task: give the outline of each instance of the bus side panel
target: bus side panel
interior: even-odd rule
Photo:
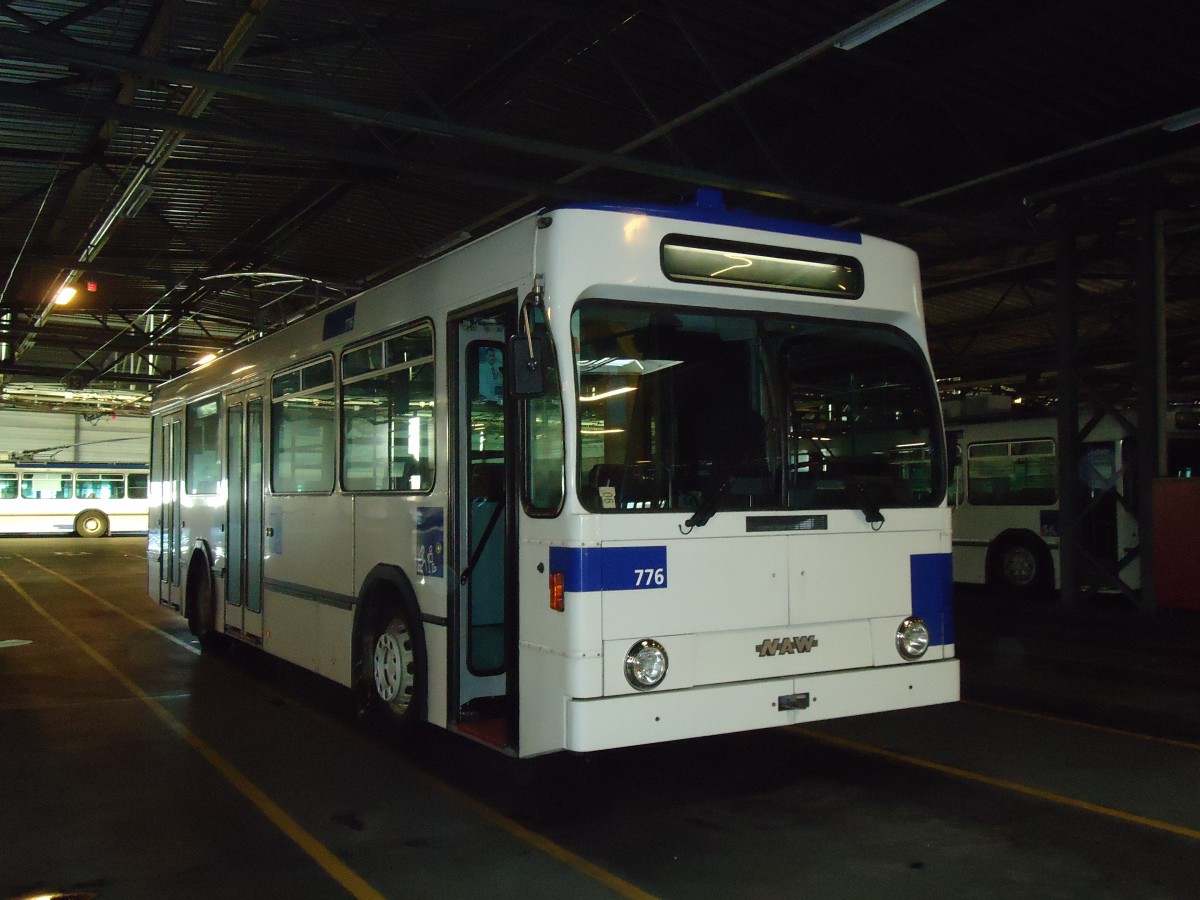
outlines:
[[[317,670],[318,618],[318,604],[307,597],[301,597],[268,587],[263,590],[264,620],[263,648],[268,652],[312,671]]]
[[[447,630],[444,624],[447,614],[447,577],[445,563],[446,517],[446,492],[437,491],[428,495],[380,495],[362,494],[354,496],[355,569],[353,580],[356,592],[373,568],[380,564],[394,566],[405,574],[413,588],[424,624],[427,671],[427,718],[432,723],[445,728],[447,723]]]
[[[956,540],[953,549],[953,578],[956,583],[971,584],[983,584],[986,580],[986,563],[987,547],[985,543],[976,543]]]
[[[268,496],[266,506],[266,528],[263,573],[263,646],[267,651],[323,674],[318,647],[340,642],[349,654],[351,616],[320,616],[319,606],[352,608],[354,600],[353,568],[354,552],[352,498],[339,494],[318,494],[306,495]],[[348,655],[337,679],[348,683]]]

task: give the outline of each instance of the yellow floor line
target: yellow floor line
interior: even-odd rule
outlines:
[[[619,896],[636,900],[654,900],[655,896],[524,826],[428,773],[413,769],[426,782],[452,797],[509,834],[581,874],[607,887]],[[245,794],[247,790],[256,791],[268,804],[273,802],[220,756],[107,661],[54,619],[1,571],[1,576],[40,613],[115,676],[134,695],[148,704],[166,724],[200,752],[223,776],[233,781],[226,768],[246,785],[246,789],[235,782],[235,786]],[[108,609],[122,616],[140,627],[154,632],[194,653],[199,653],[198,649],[168,634],[152,624],[123,610],[71,579],[26,557],[18,557],[27,563],[57,578]],[[372,893],[354,896],[380,896],[367,886]],[[296,837],[280,826],[296,842]]]
[[[1033,711],[1016,709],[998,705],[961,699],[961,704],[1040,720],[1065,724],[1112,735],[1137,739],[1185,749],[1200,751],[1200,744],[1192,742],[1125,730]]]
[[[509,834],[545,854],[610,889],[619,896],[633,900],[655,900],[656,895],[646,892],[627,881],[509,818],[467,794],[427,773],[421,772],[421,776],[429,783],[452,797]]]
[[[1200,831],[1171,823],[1122,811],[1010,781],[908,755],[848,739],[819,733],[800,726],[789,726],[788,731],[832,745],[934,771],[951,776],[1017,793],[1126,822],[1143,826],[1200,841]]]
[[[239,792],[304,852],[355,898],[384,898],[381,894],[341,861],[337,856],[306,831],[277,804],[214,749],[189,729],[106,658],[51,614],[4,572],[0,571],[0,577],[41,616],[120,683],[132,695],[143,702],[163,724],[192,747]]]
[[[110,611],[120,615],[140,628],[156,633],[187,651],[196,655],[200,654],[199,648],[168,633],[149,622],[131,614],[66,576],[35,561],[24,556],[17,556],[20,560],[52,576],[57,578]]]

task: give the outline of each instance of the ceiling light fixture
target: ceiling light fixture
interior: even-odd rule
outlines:
[[[55,305],[66,305],[73,299],[77,292],[76,288],[69,285],[63,285],[56,293],[53,301]]]
[[[1163,131],[1170,132],[1176,132],[1184,130],[1200,124],[1200,107],[1199,107],[1169,118],[1164,121],[1161,127]]]
[[[834,45],[838,49],[851,50],[885,33],[919,15],[941,4],[945,0],[900,0],[876,14],[867,18],[837,36]]]

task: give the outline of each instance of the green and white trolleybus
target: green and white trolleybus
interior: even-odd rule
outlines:
[[[701,195],[698,205],[676,208],[565,206],[532,215],[163,385],[153,409],[149,590],[154,599],[182,612],[201,639],[242,640],[358,691],[364,704],[401,725],[423,720],[524,758],[557,750],[590,751],[953,701],[960,691],[951,614],[951,540],[941,415],[925,339],[917,260],[911,250],[862,234],[727,211],[718,198]]]
[[[52,461],[0,462],[0,534],[58,534],[94,538],[116,533],[146,533],[148,518],[148,471],[145,461],[134,463],[92,462],[62,462]]]

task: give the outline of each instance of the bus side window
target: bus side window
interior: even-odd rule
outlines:
[[[424,492],[432,489],[434,473],[435,401],[432,328],[426,324],[342,353],[341,364],[342,390],[342,489],[349,491],[383,491]]]
[[[130,473],[127,478],[127,496],[132,499],[147,499],[148,495],[148,475],[145,473]]]

